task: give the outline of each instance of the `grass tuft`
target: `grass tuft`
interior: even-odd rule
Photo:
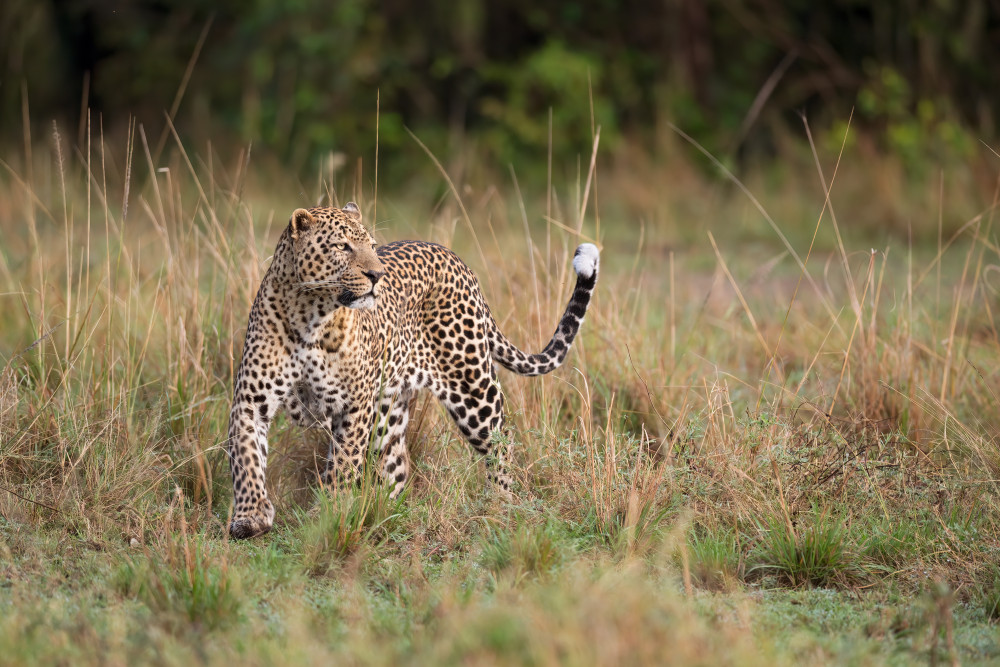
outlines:
[[[991,621],[1000,621],[1000,566],[994,564],[986,569],[982,581],[976,593],[977,602]]]
[[[366,485],[360,489],[340,489],[333,491],[318,489],[315,494],[315,508],[306,513],[299,509],[299,525],[295,536],[299,545],[302,566],[307,573],[314,575],[326,574],[343,564],[344,559],[367,549],[375,550],[399,528],[406,513],[406,503],[403,493],[398,499],[389,499],[387,490]]]
[[[214,630],[229,625],[237,625],[242,621],[243,598],[237,576],[231,569],[224,543],[220,545],[200,534],[190,535],[180,506],[177,532],[166,532],[144,556],[127,559],[118,572],[118,584],[125,595],[139,599],[149,608],[157,622],[176,632],[183,629]],[[178,490],[177,497],[183,503],[183,497]]]
[[[766,574],[773,574],[785,580],[792,586],[825,586],[844,579],[851,572],[853,564],[845,542],[845,532],[840,519],[824,512],[815,516],[808,525],[793,526],[783,518],[772,518],[763,530],[755,556],[756,563],[748,571],[748,575],[757,571]]]
[[[738,536],[731,530],[717,530],[713,531],[703,528],[696,528],[688,533],[687,546],[690,562],[689,567],[694,583],[700,587],[712,591],[730,591],[736,588],[741,575],[740,571],[742,556],[738,541]]]
[[[483,543],[481,563],[497,577],[507,577],[515,583],[526,577],[538,578],[547,576],[561,565],[565,557],[563,540],[555,523],[547,522],[539,526],[522,523],[515,528],[507,530],[490,528]]]

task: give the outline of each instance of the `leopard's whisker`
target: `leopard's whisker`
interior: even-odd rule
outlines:
[[[303,281],[296,284],[296,288],[299,292],[314,291],[325,288],[335,286],[336,282],[327,280],[321,281]]]

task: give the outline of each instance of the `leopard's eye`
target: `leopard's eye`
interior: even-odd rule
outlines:
[[[351,250],[351,247],[349,243],[345,242],[341,243],[335,244],[335,247],[339,250],[344,251],[346,252]]]

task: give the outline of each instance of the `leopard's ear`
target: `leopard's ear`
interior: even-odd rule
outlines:
[[[353,202],[347,202],[341,210],[347,213],[354,221],[359,222],[362,220],[362,215],[360,210],[356,203],[352,201]]]
[[[311,213],[305,209],[299,208],[294,211],[290,219],[290,226],[292,238],[297,240],[299,233],[307,230],[315,224],[315,220]]]

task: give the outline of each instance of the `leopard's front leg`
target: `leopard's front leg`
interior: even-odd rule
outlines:
[[[363,478],[369,445],[372,439],[372,432],[374,413],[373,399],[369,396],[358,396],[347,411],[333,423],[331,430],[331,440],[325,469],[321,476],[321,483],[332,488],[344,487],[360,482]]]
[[[229,528],[231,536],[238,539],[253,537],[268,532],[272,527],[275,511],[266,490],[267,438],[269,427],[287,392],[287,383],[277,384],[274,377],[249,377],[256,374],[245,371],[242,365],[237,378],[229,425],[228,452],[233,480],[234,510]]]

